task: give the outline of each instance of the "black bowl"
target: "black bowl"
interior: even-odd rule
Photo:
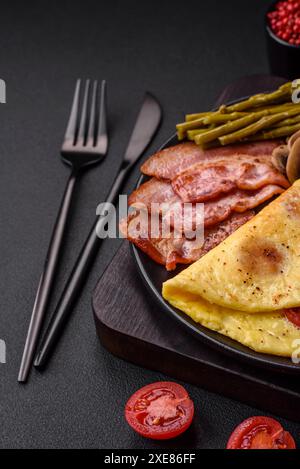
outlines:
[[[278,1],[278,0],[271,4],[265,15],[265,26],[267,42],[267,47],[270,67],[272,74],[290,79],[294,79],[300,77],[300,46],[293,45],[286,42],[275,35],[269,26],[268,13],[274,10],[274,7]]]

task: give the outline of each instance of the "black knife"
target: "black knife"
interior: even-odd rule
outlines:
[[[34,366],[40,368],[44,368],[54,349],[54,347],[60,336],[68,318],[81,291],[90,269],[98,251],[102,240],[98,237],[97,233],[101,232],[107,222],[107,218],[102,215],[97,218],[81,251],[65,287],[61,297],[55,310],[37,353]],[[162,115],[162,110],[157,100],[150,93],[146,93],[142,107],[137,118],[137,120],[118,174],[107,198],[106,202],[111,203],[115,203],[128,174],[133,166],[142,155],[148,146],[155,134],[159,126]]]

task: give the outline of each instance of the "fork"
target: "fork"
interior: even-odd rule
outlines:
[[[61,150],[62,161],[72,167],[71,174],[66,187],[53,231],[44,266],[37,291],[26,340],[18,378],[18,382],[26,382],[30,370],[46,312],[61,251],[63,238],[65,233],[75,186],[80,174],[85,167],[99,163],[107,153],[108,143],[106,120],[106,82],[102,80],[100,100],[99,101],[98,81],[94,81],[92,87],[90,80],[86,80],[84,87],[81,86],[81,80],[77,80],[71,111]]]

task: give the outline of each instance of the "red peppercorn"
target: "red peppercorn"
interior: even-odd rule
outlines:
[[[295,45],[300,46],[300,0],[281,0],[276,3],[274,10],[269,12],[267,16],[268,18],[269,25],[273,32],[281,39],[285,41]]]

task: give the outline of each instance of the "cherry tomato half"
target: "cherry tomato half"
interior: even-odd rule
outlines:
[[[125,410],[125,416],[128,423],[136,432],[147,438],[163,440],[173,438],[185,432],[191,424],[194,414],[194,405],[187,392],[182,386],[173,382],[156,382],[140,389],[131,396],[126,405]]]
[[[293,309],[288,309],[284,310],[284,312],[288,320],[294,324],[296,326],[300,328],[300,308],[291,308]]]
[[[260,416],[256,417],[251,417],[240,424],[231,435],[227,444],[227,449],[295,449],[296,447],[295,442],[292,436],[282,428],[281,424],[275,420],[271,418]]]

